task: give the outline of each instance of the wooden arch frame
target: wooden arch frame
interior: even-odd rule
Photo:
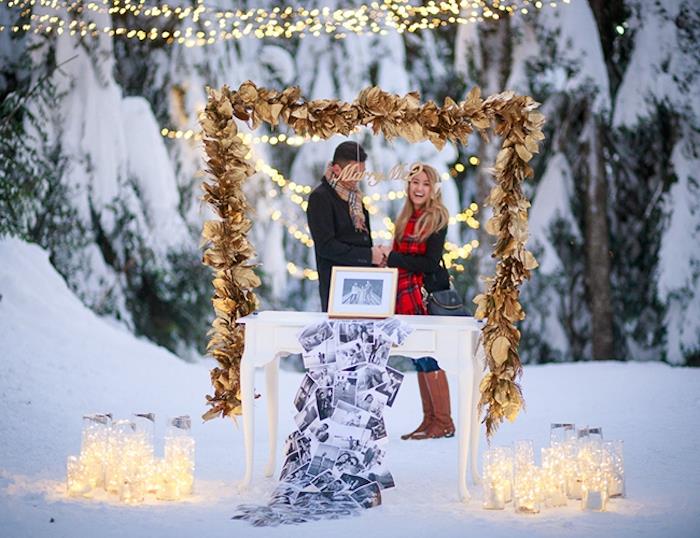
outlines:
[[[543,139],[544,116],[537,110],[539,104],[531,98],[509,91],[482,99],[478,87],[473,88],[464,100],[458,103],[448,97],[442,107],[431,101],[422,104],[416,92],[399,97],[375,87],[363,89],[352,104],[329,99],[306,101],[297,86],[280,92],[258,87],[248,80],[235,91],[225,86],[219,91],[210,89],[207,106],[200,119],[210,181],[203,184],[204,200],[210,204],[221,220],[206,221],[203,229],[204,261],[215,272],[213,304],[216,316],[209,334],[208,352],[219,364],[210,372],[215,395],[206,397],[211,408],[204,416],[205,420],[219,415],[233,417],[241,413],[239,373],[244,344],[244,328],[235,320],[256,310],[257,298],[253,290],[261,284],[250,261],[256,253],[246,237],[252,225],[242,186],[246,179],[256,172],[249,155],[249,148],[238,135],[237,121],[246,122],[255,129],[263,122],[273,126],[284,121],[297,135],[327,138],[335,134],[348,135],[358,126],[371,126],[375,134],[381,133],[388,139],[400,137],[411,143],[428,140],[440,150],[447,141],[465,143],[474,129],[486,138],[489,127],[504,140],[493,169],[495,182],[485,203],[493,208],[493,215],[486,224],[486,231],[497,238],[492,256],[497,259],[495,275],[486,279],[488,290],[474,299],[477,306],[476,317],[485,319],[483,338],[489,369],[481,385],[480,407],[487,409],[484,420],[489,438],[505,417],[514,420],[523,404],[521,389],[515,380],[523,373],[518,351],[520,333],[514,324],[525,316],[519,301],[519,287],[538,264],[525,246],[528,235],[527,211],[530,205],[521,188],[522,181],[534,175],[529,162]]]

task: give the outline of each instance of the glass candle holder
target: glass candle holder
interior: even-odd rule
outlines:
[[[541,455],[542,464],[541,475],[541,485],[543,492],[543,501],[546,507],[566,506],[567,502],[567,486],[565,460],[565,452],[561,449],[562,445],[556,445],[549,448],[541,448]]]
[[[534,465],[522,465],[515,469],[514,478],[513,496],[514,508],[517,513],[534,514],[539,513],[541,506],[542,492],[540,470]]]
[[[86,468],[81,460],[78,456],[68,456],[66,466],[66,486],[68,495],[73,496],[90,496],[92,489]]]
[[[575,424],[571,423],[552,423],[550,426],[550,446],[553,446],[565,443],[575,439],[577,435]]]
[[[189,416],[182,416],[169,420],[165,441],[164,458],[161,470],[162,478],[159,485],[159,490],[166,490],[160,493],[164,498],[172,496],[173,490],[178,497],[189,495],[193,492],[195,458],[195,442],[190,432],[191,426],[191,420]]]
[[[509,448],[503,447],[498,447],[487,450],[484,455],[483,472],[483,507],[486,509],[504,509],[506,503],[510,501],[512,497],[512,475],[513,471],[512,452]]]
[[[131,454],[131,438],[135,432],[135,425],[132,421],[126,420],[115,420],[110,430],[107,454],[105,461],[105,488],[109,493],[120,494],[123,478],[126,471],[126,467],[130,460]]]
[[[520,440],[515,442],[514,449],[514,470],[517,474],[518,467],[529,467],[534,465],[534,444],[532,440]]]
[[[592,440],[581,444],[578,454],[579,476],[582,488],[581,505],[582,510],[602,511],[606,510],[608,495],[609,458],[603,444],[598,440]]]
[[[624,465],[624,445],[622,440],[604,441],[603,446],[607,453],[609,459],[608,476],[608,493],[609,497],[626,497],[626,487]]]
[[[539,469],[534,466],[534,444],[532,440],[520,440],[515,443],[514,449],[513,482],[513,495],[514,507],[517,512],[524,513],[538,513],[540,510],[541,494]]]
[[[80,459],[85,467],[86,476],[89,481],[92,488],[100,488],[104,487],[104,473],[105,459],[107,458],[109,437],[111,428],[112,418],[110,414],[94,414],[84,416],[82,423]]]
[[[586,441],[603,441],[603,432],[602,427],[597,426],[593,427],[587,426],[578,430],[577,431],[577,438]]]

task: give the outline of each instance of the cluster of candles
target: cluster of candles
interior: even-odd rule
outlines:
[[[83,424],[80,455],[67,457],[67,492],[72,496],[91,497],[101,489],[116,496],[124,503],[137,504],[145,501],[147,496],[151,495],[160,500],[177,500],[192,494],[194,479],[194,461],[195,443],[191,433],[191,421],[189,416],[181,416],[168,420],[164,441],[164,458],[156,458],[154,448],[155,414],[134,414],[131,419],[113,420],[110,414],[96,414],[83,417]]]
[[[577,430],[574,424],[551,424],[550,446],[541,449],[541,466],[536,466],[533,441],[527,440],[518,441],[512,446],[491,448],[485,452],[483,463],[483,508],[488,509],[504,509],[507,503],[512,501],[515,511],[521,513],[538,513],[544,507],[566,506],[569,500],[579,501],[581,510],[606,511],[609,497],[625,497],[625,484],[623,442],[619,440],[604,441],[601,428],[585,428]]]

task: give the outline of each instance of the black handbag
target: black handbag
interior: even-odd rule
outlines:
[[[442,258],[441,257],[438,270],[432,273],[425,273],[423,285],[427,294],[427,309],[429,315],[456,316],[467,316],[469,315],[460,296],[456,290],[451,287],[450,276]]]
[[[428,294],[427,303],[428,315],[455,316],[467,316],[469,315],[459,294],[454,288],[442,290],[433,292]]]

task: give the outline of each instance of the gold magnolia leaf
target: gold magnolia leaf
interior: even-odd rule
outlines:
[[[260,278],[255,273],[251,267],[236,267],[232,273],[232,277],[238,287],[243,288],[255,288],[261,285]]]
[[[252,105],[257,100],[258,94],[255,84],[250,81],[245,81],[240,87],[237,93],[245,104]]]
[[[511,423],[515,421],[520,411],[521,407],[520,405],[512,402],[507,402],[504,407],[504,413],[506,417]]]
[[[491,346],[491,355],[496,365],[500,367],[508,358],[508,352],[510,348],[510,342],[507,337],[503,336],[498,336],[494,341]]]
[[[530,153],[524,145],[520,144],[516,144],[515,146],[516,152],[521,159],[525,162],[529,162],[532,158],[532,153]]]
[[[500,232],[500,217],[493,215],[487,222],[485,226],[485,230],[489,235],[498,236]]]
[[[205,412],[202,416],[202,418],[205,422],[215,418],[220,415],[221,411],[218,407],[214,407]]]
[[[525,250],[523,253],[523,260],[522,260],[524,268],[528,270],[532,270],[536,269],[539,265],[533,254],[529,251]]]
[[[480,388],[479,389],[481,394],[485,393],[488,389],[490,384],[491,384],[493,377],[493,373],[492,375],[490,372],[485,375],[480,384]]]

